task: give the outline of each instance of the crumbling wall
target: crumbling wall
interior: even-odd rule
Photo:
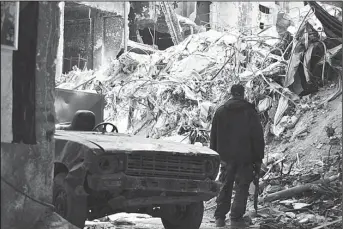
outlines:
[[[291,6],[285,4],[281,4],[278,6],[272,2],[212,2],[211,6],[210,19],[211,28],[219,31],[236,29],[247,34],[252,33],[256,33],[260,31],[265,27],[260,28],[260,23],[266,26],[275,25],[278,10],[285,10],[290,7],[296,12],[298,11],[299,4],[290,3]],[[269,14],[264,13],[259,10],[259,5],[269,8]]]
[[[38,23],[36,65],[35,77],[36,79],[36,108],[35,112],[36,118],[36,134],[37,144],[33,145],[19,144],[13,144],[1,141],[1,174],[2,178],[1,187],[1,228],[6,228],[25,229],[34,227],[35,223],[44,217],[48,211],[48,207],[33,201],[20,193],[22,192],[42,202],[48,203],[52,204],[53,157],[54,159],[54,142],[53,138],[55,113],[54,108],[54,95],[57,48],[60,34],[59,28],[60,16],[60,10],[57,2],[31,2],[22,4],[38,4]],[[12,69],[12,63],[7,62],[6,69]],[[4,179],[20,191],[16,191],[3,180]],[[25,25],[25,22],[20,21],[20,25]],[[19,39],[26,39],[23,37],[19,37]],[[2,74],[2,78],[7,76]],[[3,125],[1,130],[3,133]]]
[[[239,15],[239,20],[238,25],[240,29],[240,31],[246,34],[251,34],[254,27],[252,19],[255,15],[252,15],[254,11],[252,10],[253,8],[253,3],[251,2],[240,2],[238,3]]]
[[[175,13],[177,13],[179,15],[186,17],[190,17],[190,15],[196,11],[196,2],[182,1],[184,2],[179,2],[177,3],[177,7],[175,9]]]
[[[198,1],[196,7],[196,14],[195,23],[198,25],[205,26],[207,30],[208,29],[210,28],[210,10],[211,2],[207,1]]]
[[[238,23],[238,15],[239,13],[236,7],[237,3],[233,2],[213,2],[210,6],[210,20],[211,28],[216,30],[221,31],[225,28],[236,27]]]
[[[99,11],[97,11],[93,19],[94,30],[93,31],[93,40],[94,44],[93,49],[93,68],[95,69],[101,66],[102,59],[104,54],[103,51],[104,51],[103,46],[103,18],[100,16],[103,14]]]
[[[80,54],[82,58],[88,59],[87,66],[88,69],[94,69],[99,68],[102,64],[106,64],[111,58],[115,58],[123,45],[123,37],[124,27],[123,22],[124,6],[124,2],[80,2],[76,3],[67,3],[68,9],[65,19],[65,47],[64,58],[76,57]],[[70,60],[64,60],[64,71],[70,70]],[[72,66],[77,65],[77,58],[72,64]],[[82,61],[80,68],[84,68],[83,61]]]
[[[258,3],[254,2],[212,2],[210,9],[210,20],[211,28],[219,31],[236,29],[239,30],[246,30],[250,29],[258,24],[253,18],[256,19],[258,11]]]
[[[124,19],[120,16],[115,16],[112,14],[107,14],[103,12],[99,11],[95,14],[94,21],[94,38],[93,61],[93,69],[99,68],[103,64],[108,63],[112,58],[115,59],[121,48],[123,43],[124,32],[123,23]]]
[[[109,63],[111,59],[115,59],[121,48],[123,41],[124,31],[123,24],[124,20],[123,17],[119,17],[118,16],[114,17],[105,17],[104,20],[104,51],[104,60],[103,64]]]

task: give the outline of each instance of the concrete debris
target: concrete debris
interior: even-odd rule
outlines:
[[[268,97],[264,99],[259,101],[258,106],[258,108],[257,106],[259,112],[263,112],[269,109],[272,105],[272,99],[269,97]]]
[[[307,57],[306,63],[312,65],[310,52],[306,48],[296,52],[299,41],[306,41],[306,46],[314,53],[314,42],[323,42],[327,40],[308,40],[301,31],[307,28],[314,30],[309,21],[304,24],[290,21],[289,16],[280,14],[277,25],[270,28],[257,35],[245,36],[233,33],[210,30],[206,32],[191,35],[178,45],[163,51],[155,50],[149,53],[141,54],[134,52],[123,53],[118,59],[113,60],[111,64],[96,71],[74,69],[69,73],[58,78],[57,83],[59,88],[73,89],[78,88],[106,94],[107,102],[105,110],[106,120],[118,123],[123,123],[120,128],[122,132],[134,133],[137,128],[133,128],[143,119],[147,120],[153,118],[156,122],[151,122],[135,134],[140,134],[149,137],[165,137],[176,135],[176,130],[180,128],[180,124],[190,126],[188,134],[195,128],[201,128],[208,132],[210,128],[211,113],[204,118],[204,112],[212,113],[201,106],[203,100],[212,103],[211,111],[219,106],[228,98],[230,85],[238,81],[245,82],[248,100],[256,105],[261,115],[267,112],[272,120],[271,133],[278,137],[287,129],[292,129],[298,119],[290,111],[296,109],[307,109],[308,103],[298,103],[299,87],[306,88],[304,85],[300,86],[296,66],[292,67],[292,61],[306,53]],[[307,71],[301,76],[307,79],[301,82],[312,83],[311,74]],[[298,26],[298,32],[292,34],[286,29],[290,26]],[[264,38],[270,33],[275,37],[279,37],[279,40]],[[331,56],[338,53],[339,47],[329,52]],[[201,122],[196,122],[196,125],[190,124],[201,116]],[[268,41],[273,40],[273,45],[281,48],[272,48]],[[298,39],[282,40],[288,36]],[[279,123],[284,116],[289,120]],[[97,90],[101,81],[102,90]],[[319,54],[323,56],[328,54],[321,52]],[[155,131],[157,123],[160,129]],[[291,55],[289,50],[295,50]],[[282,75],[286,75],[285,82]],[[298,64],[303,60],[299,59]]]
[[[319,149],[321,149],[323,145],[321,142],[320,144],[318,144],[316,148]]]
[[[118,123],[124,121],[125,125],[121,125],[120,132],[135,132],[133,126],[137,126],[139,120],[153,118],[157,122],[152,122],[136,134],[143,134],[148,137],[166,137],[177,134],[180,124],[184,127],[188,126],[192,127],[185,134],[189,133],[196,127],[209,131],[209,123],[215,109],[227,96],[227,91],[232,83],[234,63],[228,63],[215,80],[211,80],[223,65],[235,52],[234,44],[238,40],[235,36],[211,30],[207,32],[191,36],[177,46],[172,47],[164,51],[157,51],[150,55],[142,55],[130,52],[123,54],[109,66],[104,66],[104,68],[97,71],[81,71],[77,69],[62,77],[58,86],[59,87],[72,89],[95,76],[92,81],[84,84],[80,89],[95,91],[95,82],[100,81],[106,93],[107,105],[105,109],[106,119]],[[134,110],[130,118],[128,111],[130,107]],[[80,73],[80,79],[73,76]],[[128,119],[132,120],[130,125]]]
[[[124,53],[109,65],[95,71],[75,69],[66,75],[62,75],[57,80],[58,87],[72,89],[77,86],[81,90],[100,91],[106,95],[105,121],[113,122],[119,127],[119,131],[154,138],[168,139],[176,142],[208,145],[212,118],[216,109],[230,97],[229,90],[232,84],[239,82],[245,86],[247,99],[256,106],[267,134],[278,140],[292,142],[308,134],[316,117],[310,111],[328,112],[327,106],[323,106],[321,99],[311,95],[325,89],[328,82],[339,82],[335,96],[342,91],[341,77],[342,43],[334,39],[329,39],[323,30],[319,30],[322,26],[309,5],[299,9],[297,15],[279,13],[277,23],[259,34],[248,35],[211,30],[191,35],[177,45],[163,51],[157,50],[150,54]],[[260,224],[261,228],[311,228],[326,221],[335,221],[340,211],[331,210],[325,217],[321,209],[341,208],[341,196],[340,191],[342,183],[336,179],[326,186],[321,183],[305,186],[304,185],[338,174],[338,170],[323,171],[329,162],[334,167],[339,167],[340,157],[331,155],[329,160],[322,160],[314,164],[315,168],[305,174],[300,160],[303,156],[300,147],[295,158],[287,158],[283,151],[268,155],[264,160],[265,166],[260,193],[262,198],[273,194],[270,206],[262,206],[254,219],[254,223]],[[288,190],[292,190],[298,185],[307,192],[304,196],[296,190],[296,195],[289,196]],[[314,150],[324,150],[326,144],[315,142]],[[279,193],[287,193],[287,197],[281,197],[285,202],[280,202]],[[336,140],[331,140],[332,145],[341,146]],[[341,139],[333,133],[332,139]],[[185,19],[183,23],[193,24]],[[103,90],[95,90],[99,86]],[[247,206],[252,210],[254,206]],[[325,202],[332,199],[331,203]]]
[[[250,101],[255,104],[261,115],[267,112],[272,120],[271,133],[278,137],[287,129],[292,129],[299,119],[290,110],[302,110],[311,109],[310,101],[300,104],[298,95],[315,92],[317,88],[313,74],[314,69],[307,69],[319,62],[324,66],[326,62],[320,59],[330,61],[330,65],[336,65],[330,60],[335,56],[340,56],[341,45],[336,45],[327,52],[322,52],[317,44],[331,42],[317,36],[317,32],[311,24],[316,17],[312,14],[305,16],[308,20],[304,23],[289,20],[291,16],[279,13],[277,24],[257,35],[244,36],[233,33],[210,30],[206,32],[191,35],[178,45],[163,51],[154,50],[154,52],[143,54],[131,52],[124,53],[110,64],[96,71],[82,71],[75,69],[57,80],[58,87],[73,89],[80,84],[83,90],[99,91],[97,82],[101,82],[102,87],[101,93],[106,93],[107,103],[105,110],[106,120],[118,123],[123,123],[120,128],[122,132],[134,133],[137,128],[133,128],[142,120],[155,119],[135,134],[145,135],[147,137],[165,137],[176,135],[180,125],[191,127],[183,135],[190,135],[191,130],[198,128],[204,129],[208,133],[210,126],[211,114],[204,117],[205,113],[210,113],[209,108],[204,109],[201,104],[205,101],[212,103],[211,110],[214,110],[228,98],[228,90],[232,84],[239,81],[246,82],[247,96]],[[306,56],[306,70],[302,74],[298,73],[303,56]],[[292,34],[287,29],[291,26],[295,26],[298,31]],[[306,37],[304,31],[312,31],[313,36]],[[265,38],[268,34],[279,38],[279,40]],[[292,139],[305,131],[305,129],[294,133]],[[311,8],[307,5],[301,12],[310,12]],[[312,53],[321,56],[313,62]],[[281,48],[271,48],[272,44]],[[192,122],[200,118],[202,122]],[[269,44],[269,39],[275,43]],[[324,57],[331,54],[330,58]],[[285,40],[284,37],[292,37]]]
[[[260,206],[257,216],[253,217],[253,223],[260,225],[260,228],[311,228],[329,221],[335,221],[342,211],[330,210],[324,217],[323,212],[330,208],[335,209],[340,209],[342,205],[341,200],[341,187],[342,189],[341,175],[331,171],[326,172],[325,179],[320,179],[322,171],[315,167],[311,170],[305,173],[302,170],[300,166],[293,166],[296,158],[287,158],[283,157],[277,161],[267,165],[268,173],[264,174],[259,186],[260,190],[259,200]],[[326,163],[332,164],[335,168],[342,161],[337,158]],[[252,201],[248,203],[248,211],[253,213]],[[281,154],[270,155],[275,160],[281,157]]]

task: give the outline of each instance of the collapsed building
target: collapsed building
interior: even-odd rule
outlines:
[[[166,4],[159,2],[141,2],[135,1],[130,3],[120,2],[113,3],[105,2],[67,2],[64,23],[65,32],[64,39],[64,51],[63,72],[69,72],[75,65],[79,68],[95,69],[106,63],[111,59],[119,57],[123,53],[124,39],[128,40],[128,49],[139,54],[150,54],[156,50],[164,50],[171,46],[176,45],[191,34],[213,29],[220,31],[239,29],[242,33],[255,34],[271,27],[276,22],[278,10],[283,10],[287,12],[293,11],[298,12],[303,3],[275,2],[212,2],[208,1],[190,2],[175,2],[171,4]],[[127,32],[127,37],[124,36],[125,26],[124,18],[125,4],[128,9],[127,11],[128,22],[126,26]],[[177,36],[179,41],[175,40]]]
[[[269,212],[270,206],[263,208],[267,211],[262,218],[261,228],[311,228],[326,221],[339,222],[338,213],[331,213],[328,219],[321,209],[341,209],[341,167],[340,140],[342,135],[341,120],[336,118],[327,107],[340,101],[333,101],[342,94],[342,9],[312,2],[300,2],[297,6],[283,3],[271,5],[262,4],[216,3],[201,5],[206,12],[216,9],[222,11],[215,16],[210,14],[206,24],[199,25],[199,18],[189,5],[180,6],[178,12],[195,22],[193,33],[183,35],[183,40],[176,46],[171,38],[174,45],[164,50],[156,50],[148,55],[142,55],[131,51],[125,52],[110,64],[97,71],[81,71],[77,69],[56,79],[57,87],[69,89],[77,88],[104,95],[106,99],[104,117],[106,121],[115,123],[120,131],[149,138],[167,139],[175,142],[208,145],[212,118],[216,108],[230,97],[228,90],[232,84],[240,82],[246,89],[246,98],[255,105],[261,119],[268,148],[264,162],[267,166],[267,172],[263,177],[261,200],[274,201],[282,197],[287,200],[274,203],[277,214]],[[144,7],[145,15],[138,25],[148,27],[148,32],[153,34],[155,23],[149,22],[151,5]],[[324,119],[336,119],[324,121],[335,126],[336,134],[327,139],[322,136]],[[319,191],[318,184],[312,183],[312,176],[318,182],[321,176],[330,180],[331,184],[324,183],[326,187],[333,188],[327,197],[327,191]],[[222,5],[224,5],[241,8],[232,21]],[[302,157],[313,160],[315,149],[321,157],[331,158],[325,161],[317,158],[323,166],[317,166]],[[334,203],[329,207],[317,204],[318,198],[332,201],[334,195]],[[299,197],[304,190],[313,192],[317,195],[308,199]],[[252,10],[256,13],[253,17],[241,21],[243,15]],[[307,211],[305,206],[313,205],[311,214],[299,213],[294,211]],[[139,29],[131,28],[138,40],[142,35]],[[329,169],[322,175],[328,164],[336,169]],[[167,24],[162,31],[162,25],[160,31],[170,32]],[[316,125],[315,133],[311,133],[311,125]],[[329,152],[321,151],[325,144]],[[304,176],[304,166],[308,171]],[[273,184],[270,179],[279,182]],[[153,40],[149,40],[150,44],[154,45]],[[302,178],[300,182],[294,180]],[[218,23],[214,23],[216,17]]]
[[[124,22],[124,12],[125,4],[130,4],[123,2],[112,3],[106,2],[67,2],[65,8],[64,31],[64,51],[63,72],[68,72],[75,66],[81,69],[85,68],[89,69],[98,68],[109,60],[117,57],[123,47],[124,39],[130,39],[128,45],[130,50],[142,54],[145,52],[151,53],[156,49],[163,50],[173,45],[173,42],[164,15],[158,7],[158,3],[154,2],[131,2],[128,13],[128,25],[127,23],[128,37],[124,36],[125,27]],[[183,33],[187,36],[195,25],[192,21],[183,18],[180,23],[183,28],[187,28]]]
[[[140,114],[149,120],[150,116],[145,114],[151,112],[141,102],[145,99],[149,105],[152,100],[161,99],[161,94],[157,94],[155,98],[147,98],[146,90],[152,90],[151,94],[162,93],[172,93],[171,98],[178,100],[182,98],[182,103],[190,100],[193,107],[191,113],[185,115],[184,107],[173,102],[162,106],[176,106],[187,124],[202,115],[198,113],[202,108],[202,103],[207,103],[201,127],[208,130],[209,126],[204,120],[212,115],[208,106],[216,107],[225,99],[226,89],[235,81],[245,82],[249,96],[250,101],[259,106],[265,121],[264,125],[272,122],[272,127],[265,127],[275,135],[280,136],[280,130],[276,128],[287,107],[291,107],[298,102],[291,102],[302,96],[316,92],[324,84],[326,79],[340,78],[336,68],[325,64],[329,59],[324,60],[325,52],[338,58],[341,48],[338,38],[342,36],[338,29],[342,25],[335,13],[329,13],[318,5],[311,4],[306,6],[302,6],[295,15],[292,10],[291,6],[283,5],[289,8],[289,13],[268,9],[272,16],[268,18],[270,26],[262,29],[258,27],[258,31],[252,35],[246,31],[233,28],[222,31],[210,30],[189,35],[179,44],[164,50],[157,50],[148,56],[128,51],[101,71],[89,72],[82,72],[74,71],[69,75],[58,78],[58,87],[69,89],[76,87],[82,89],[93,90],[99,86],[103,88],[102,93],[106,94],[108,101],[105,110],[105,118],[124,125],[119,128],[126,131],[138,132],[131,127],[139,125],[132,120],[141,120]],[[155,119],[161,119],[161,128],[171,128],[171,122],[176,126],[181,119],[177,114],[174,120],[168,120],[171,116],[164,107]],[[142,19],[138,17],[136,25],[149,26],[155,26],[148,13],[151,6],[142,7],[147,16]],[[263,9],[267,13],[267,8],[257,3],[257,10]],[[175,82],[186,84],[187,87],[176,87]],[[166,91],[157,82],[171,88]],[[151,131],[157,127],[151,123]],[[180,98],[174,97],[175,93],[180,94]],[[277,88],[264,91],[271,86]],[[306,38],[308,31],[311,35]],[[314,14],[313,7],[317,7]],[[275,16],[277,22],[273,22]],[[161,26],[160,31],[165,27]],[[325,39],[329,37],[335,39]],[[123,113],[123,117],[118,117]],[[135,95],[131,94],[134,90]]]
[[[97,68],[109,59],[117,55],[121,47],[124,37],[123,33],[124,19],[124,2],[113,3],[107,2],[66,2],[65,7],[64,30],[64,51],[63,72],[67,72],[71,70],[74,65],[81,69],[85,67],[89,69]]]
[[[193,142],[200,140],[196,138],[208,129],[214,107],[226,98],[226,90],[237,75],[245,84],[259,111],[268,113],[272,128],[265,128],[280,136],[285,129],[292,128],[307,117],[298,117],[295,108],[304,113],[310,106],[293,95],[311,93],[305,86],[315,78],[320,80],[324,71],[324,83],[333,76],[342,79],[341,55],[342,19],[336,20],[317,7],[316,17],[327,23],[322,23],[322,30],[307,23],[295,28],[302,28],[293,33],[300,39],[287,40],[286,46],[300,44],[298,49],[293,53],[294,59],[282,59],[288,47],[280,46],[283,53],[272,53],[270,42],[257,36],[258,47],[236,46],[239,42],[233,35],[212,31],[192,36],[192,27],[194,33],[212,19],[208,16],[195,17],[194,24],[185,19],[190,34],[185,33],[186,40],[164,52],[155,51],[155,55],[141,55],[129,52],[113,62],[102,77],[89,81],[88,77],[81,80],[82,88],[92,90],[97,84],[96,80],[102,80],[108,103],[105,108],[110,121],[116,120],[119,110],[125,112],[129,131],[133,133],[143,132],[146,137],[157,138],[174,134],[184,139],[188,128],[192,128]],[[1,50],[1,67],[2,103],[1,136],[2,182],[1,189],[2,201],[1,210],[8,213],[1,216],[1,228],[27,228],[27,225],[33,225],[45,216],[46,209],[50,208],[34,201],[50,203],[52,198],[51,193],[54,154],[53,133],[56,117],[54,109],[54,76],[65,79],[57,82],[61,88],[66,81],[73,80],[58,73],[59,69],[55,69],[56,60],[62,56],[59,43],[62,35],[59,22],[64,15],[56,2],[24,2],[20,4],[19,35],[19,50]],[[85,27],[82,46],[75,50],[65,42],[65,58],[77,56],[81,69],[85,65],[89,68],[93,68],[104,61],[103,57],[114,58],[121,49],[123,37],[123,10],[121,6],[108,12],[109,6],[93,5],[89,3],[82,6],[70,4],[71,10],[65,14],[70,31],[73,27],[73,17],[82,25],[82,19],[94,19],[84,21]],[[115,37],[108,46],[100,42],[99,51],[92,37],[99,33],[99,40],[105,40],[103,34],[106,29],[94,32],[102,22],[106,24],[106,15],[110,15],[109,25],[114,21],[117,29],[110,30],[111,36]],[[309,62],[311,71],[304,71],[304,56],[314,56],[310,47],[318,51],[322,59],[314,58]],[[145,27],[151,28],[150,23],[142,23],[138,32],[144,43],[153,43],[144,36]],[[327,51],[321,45],[324,39],[321,34],[336,38],[337,43],[327,39]],[[190,18],[194,17],[194,13],[185,6],[182,15]],[[285,75],[285,60],[289,61],[292,70]],[[156,28],[163,34],[168,34],[167,26]],[[211,4],[199,2],[206,13]],[[311,73],[317,68],[320,75],[305,75]],[[311,37],[307,39],[304,30],[311,32]],[[286,83],[280,80],[280,75],[287,79]],[[328,72],[333,69],[335,74],[330,76]],[[90,79],[96,73],[89,71]],[[13,191],[12,185],[22,192]],[[193,67],[185,72],[185,66]],[[80,17],[73,15],[78,10]],[[268,65],[275,67],[276,72],[271,69]],[[81,71],[73,71],[76,76]],[[338,93],[326,101],[337,97]],[[287,85],[293,90],[290,94]],[[283,69],[279,72],[279,63]],[[199,141],[206,143],[206,138]],[[33,200],[21,193],[31,196]],[[67,34],[66,40],[71,39]]]

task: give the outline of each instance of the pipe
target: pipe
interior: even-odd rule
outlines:
[[[128,13],[127,2],[124,2],[124,52],[127,52],[128,40]]]

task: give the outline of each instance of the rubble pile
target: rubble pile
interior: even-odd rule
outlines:
[[[178,132],[187,131],[188,126],[201,129],[208,130],[210,122],[215,106],[219,105],[224,99],[230,86],[237,77],[233,75],[235,66],[234,59],[237,39],[234,35],[220,33],[212,30],[207,32],[190,36],[179,45],[170,48],[163,52],[159,51],[151,55],[142,55],[130,52],[123,54],[118,60],[114,60],[100,75],[99,72],[87,71],[88,76],[81,75],[79,70],[72,71],[61,79],[59,87],[71,89],[71,81],[76,82],[75,75],[79,74],[83,82],[90,81],[82,85],[81,89],[96,90],[100,87],[108,99],[106,109],[108,113],[108,120],[118,122],[123,116],[127,126],[122,126],[120,130],[136,134],[144,128],[147,137],[159,138],[163,136],[174,134]]]
[[[106,95],[107,104],[105,110],[105,121],[112,121],[118,125],[121,132],[143,135],[152,138],[170,137],[174,140],[190,143],[199,142],[206,145],[209,138],[210,121],[216,108],[222,104],[229,96],[228,90],[233,83],[239,82],[245,85],[247,99],[256,105],[266,130],[266,136],[280,137],[288,129],[292,129],[299,119],[303,110],[309,109],[309,105],[299,97],[315,92],[329,80],[340,79],[342,70],[340,64],[341,58],[342,44],[331,39],[326,39],[325,32],[315,30],[313,24],[318,28],[318,22],[309,5],[301,9],[302,14],[296,22],[291,21],[284,13],[279,15],[276,26],[270,28],[257,35],[248,36],[232,32],[223,33],[212,30],[202,33],[191,35],[181,43],[164,51],[160,51],[147,55],[130,52],[125,53],[108,65],[97,71],[81,71],[77,69],[57,79],[57,83],[59,88],[92,90]]]
[[[310,228],[330,222],[338,220],[336,224],[332,224],[330,228],[340,228],[342,224],[341,220],[342,212],[342,161],[340,152],[337,152],[328,158],[315,164],[312,170],[306,170],[301,165],[297,157],[289,158],[281,154],[274,154],[268,164],[264,169],[263,175],[260,181],[259,209],[257,214],[253,219],[255,223],[260,225],[260,228],[290,228]],[[253,206],[249,206],[250,211],[254,213]]]
[[[58,88],[87,90],[104,94],[106,99],[105,120],[112,122],[118,126],[119,131],[151,138],[161,138],[186,143],[208,145],[211,122],[215,110],[229,98],[229,89],[233,83],[242,83],[246,89],[246,98],[256,106],[264,127],[267,146],[266,155],[260,187],[259,211],[253,220],[263,228],[312,228],[319,225],[319,228],[341,228],[342,212],[342,168],[341,147],[342,128],[335,132],[331,126],[326,126],[327,139],[317,143],[312,147],[319,149],[325,146],[329,147],[329,154],[321,157],[318,161],[302,165],[301,152],[295,152],[290,156],[282,152],[275,153],[268,145],[272,140],[282,143],[292,143],[307,136],[317,113],[328,113],[327,104],[342,94],[342,41],[336,29],[339,22],[311,2],[307,6],[303,7],[296,16],[279,12],[276,25],[254,35],[246,35],[235,32],[218,32],[213,30],[191,35],[178,45],[171,47],[166,50],[143,54],[128,51],[107,65],[96,71],[75,69],[66,75],[61,76],[56,80]],[[334,93],[321,96],[315,93],[329,89]],[[206,204],[211,209],[212,200]],[[253,205],[247,207],[253,212]]]

